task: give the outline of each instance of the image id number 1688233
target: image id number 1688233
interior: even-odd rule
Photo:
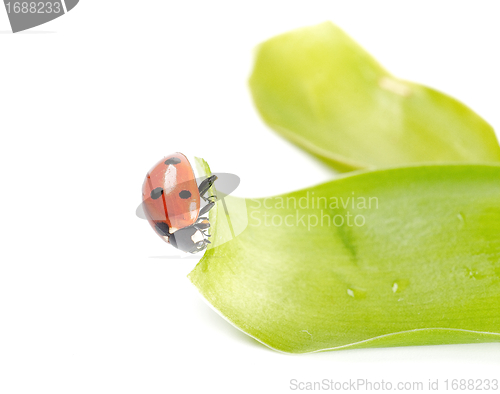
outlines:
[[[7,13],[24,14],[28,14],[53,13],[57,14],[61,13],[61,3],[57,2],[6,2]]]

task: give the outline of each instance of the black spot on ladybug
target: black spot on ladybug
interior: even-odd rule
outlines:
[[[180,163],[182,161],[179,158],[175,157],[171,158],[169,158],[169,159],[165,161],[165,165],[175,165]]]
[[[158,199],[163,193],[163,189],[160,187],[158,187],[151,191],[151,198],[154,199]]]
[[[163,222],[157,222],[155,226],[156,231],[162,236],[170,236],[168,224]]]
[[[191,197],[191,192],[187,190],[184,190],[179,193],[180,198],[185,199],[187,199]]]

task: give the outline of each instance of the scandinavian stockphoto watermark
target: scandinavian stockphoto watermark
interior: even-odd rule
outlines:
[[[279,227],[283,226],[290,227],[299,226],[306,227],[308,231],[315,227],[363,227],[366,223],[365,211],[379,209],[379,199],[375,196],[361,196],[352,191],[350,195],[336,196],[318,196],[313,192],[308,191],[305,195],[298,198],[294,196],[278,197],[271,197],[263,199],[250,199],[250,211],[249,226]]]

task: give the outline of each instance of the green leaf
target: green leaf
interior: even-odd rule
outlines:
[[[362,48],[341,30],[330,22],[301,29],[272,38],[258,47],[253,73],[249,82],[255,103],[264,120],[275,130],[289,140],[340,170],[371,168],[419,163],[444,162],[467,162],[490,163],[500,161],[500,149],[492,127],[465,105],[438,91],[394,77],[382,67]]]
[[[239,236],[207,251],[189,277],[208,302],[236,327],[273,349],[293,353],[311,352],[329,349],[500,341],[500,165],[460,165],[420,166],[356,173],[325,184],[277,197],[246,201],[246,207],[234,209],[243,199],[229,197],[225,199],[232,222],[249,225]],[[226,215],[219,200],[212,239],[232,239],[228,227],[223,225]]]

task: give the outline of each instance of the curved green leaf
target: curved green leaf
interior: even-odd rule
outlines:
[[[273,349],[294,353],[314,352],[326,349],[500,341],[500,166],[478,165],[430,165],[359,173],[311,188],[272,198],[246,201],[246,208],[233,209],[243,200],[229,197],[224,200],[232,223],[248,221],[248,227],[233,240],[226,224],[227,215],[220,202],[212,213],[213,240],[225,239],[230,241],[209,249],[189,276],[200,292],[224,317],[240,329]]]
[[[340,170],[367,168],[429,162],[469,162],[488,163],[500,161],[500,149],[492,127],[469,108],[450,97],[427,87],[398,79],[386,71],[362,48],[341,30],[330,22],[297,30],[273,38],[258,47],[253,73],[250,79],[250,85],[255,103],[264,120],[275,130],[286,138]]]

